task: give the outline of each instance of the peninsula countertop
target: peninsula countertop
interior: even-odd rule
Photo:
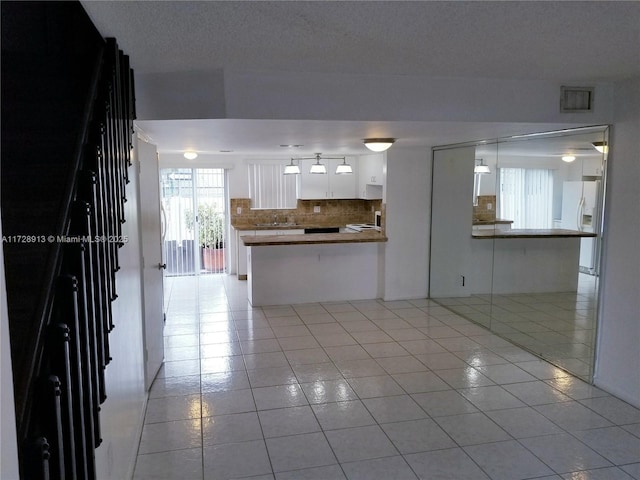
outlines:
[[[280,235],[248,236],[242,236],[241,239],[245,246],[249,247],[258,246],[281,245],[329,244],[348,243],[361,243],[384,242],[388,240],[384,234],[378,231],[364,231],[366,232],[342,233],[326,233],[304,234]]]
[[[472,231],[472,238],[477,239],[514,238],[573,238],[596,237],[595,233],[564,229],[517,229],[491,230],[476,230]]]

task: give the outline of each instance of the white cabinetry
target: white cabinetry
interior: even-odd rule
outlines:
[[[365,199],[382,199],[382,189],[384,182],[384,154],[377,154],[373,155],[365,155],[359,157],[358,168],[358,197]]]
[[[337,166],[343,162],[342,160],[320,160],[327,168],[327,174],[313,174],[309,173],[311,166],[316,160],[305,160],[301,161],[301,173],[298,177],[298,199],[350,199],[357,198],[357,163],[355,158],[346,157],[346,162],[351,165],[354,173],[350,174],[335,174]]]
[[[248,230],[236,230],[236,272],[239,279],[247,279],[247,250],[244,244],[241,239],[242,236],[255,236],[256,232]]]

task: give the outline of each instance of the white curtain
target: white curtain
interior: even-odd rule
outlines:
[[[513,168],[499,168],[500,181],[499,214],[501,219],[513,220],[512,228],[517,229],[527,228],[532,229],[548,229],[553,227],[552,207],[553,201],[553,170],[547,169]]]
[[[249,164],[249,189],[253,208],[272,209],[289,209],[296,208],[296,175],[284,175],[284,164],[257,163],[255,164]]]

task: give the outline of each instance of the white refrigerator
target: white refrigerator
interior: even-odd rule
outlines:
[[[567,181],[563,183],[562,217],[561,228],[575,230],[586,232],[599,232],[600,216],[599,212],[600,180],[596,181]],[[580,260],[579,264],[581,272],[593,275],[597,274],[597,270],[599,250],[599,237],[581,239]]]

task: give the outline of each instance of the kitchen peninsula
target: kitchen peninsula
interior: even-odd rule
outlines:
[[[253,236],[240,237],[247,248],[247,275],[249,300],[253,306],[340,301],[378,298],[381,292],[383,251],[383,245],[388,239],[379,230],[353,233],[329,233]]]
[[[493,293],[503,294],[518,293],[573,292],[577,290],[581,238],[597,236],[593,233],[562,229],[507,229],[503,230],[472,230],[471,254],[473,269],[472,277],[476,279],[475,285],[491,285]],[[473,293],[486,293],[479,291]]]

